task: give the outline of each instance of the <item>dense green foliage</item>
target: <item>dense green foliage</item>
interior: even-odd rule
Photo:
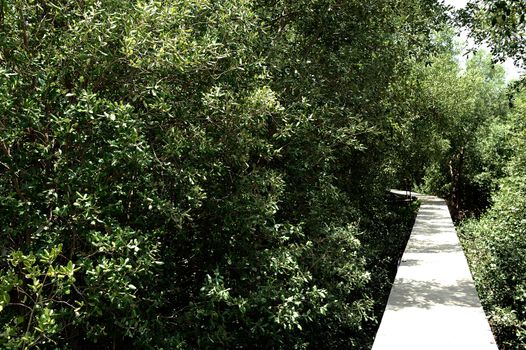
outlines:
[[[397,94],[408,96],[407,90],[412,90],[400,113],[406,116],[404,123],[399,124],[401,138],[399,142],[400,146],[395,150],[396,158],[405,165],[406,177],[423,193],[431,193],[447,199],[450,205],[451,214],[457,219],[474,212],[481,212],[488,204],[491,191],[495,189],[494,177],[499,175],[501,163],[490,152],[494,145],[484,145],[487,136],[495,125],[499,125],[507,110],[508,104],[503,68],[492,64],[490,56],[483,52],[477,53],[467,60],[465,68],[461,67],[457,59],[460,53],[449,32],[444,32],[437,40],[443,48],[441,52],[423,63],[415,63],[413,71],[406,83]]]
[[[526,110],[523,80],[510,89],[510,111],[493,119],[478,137],[475,147],[479,156],[474,158],[475,162],[483,165],[483,172],[479,171],[475,178],[492,184],[493,190],[489,210],[478,219],[470,219],[462,223],[460,230],[462,241],[465,248],[482,302],[488,316],[500,349],[522,349],[526,347],[526,274],[526,229],[525,224],[526,192],[524,155],[526,154],[524,139],[526,127],[525,122]],[[461,19],[472,31],[472,35],[478,42],[485,41],[491,45],[492,52],[497,59],[512,57],[518,65],[524,67],[525,47],[524,38],[526,7],[525,1],[492,1],[472,0],[461,14]]]
[[[508,162],[504,176],[499,181],[500,187],[493,198],[493,207],[478,220],[470,220],[462,224],[461,231],[482,301],[486,309],[496,336],[502,349],[518,349],[526,347],[526,225],[526,181],[525,164],[526,144],[524,140],[526,129],[526,100],[523,92],[515,101],[515,106],[507,121],[502,123],[508,130],[507,148],[513,150],[511,158]]]
[[[521,349],[526,343],[525,142],[526,97],[506,88],[503,69],[491,63],[495,58],[481,52],[470,57],[464,69],[457,60],[459,53],[444,7],[434,0],[335,1],[331,0],[134,0],[76,1],[0,0],[0,348],[5,349],[235,349],[369,349],[415,209],[392,204],[385,196],[386,188],[419,186],[420,190],[447,198],[454,218],[463,220],[461,234],[481,297],[502,349]],[[509,55],[523,62],[524,1],[473,0],[460,17],[478,41],[488,40],[497,58]]]
[[[66,1],[0,0],[0,243],[2,247],[0,305],[0,346],[5,349],[46,348],[152,349],[233,348],[299,349],[367,348],[371,340],[363,331],[373,327],[380,291],[388,290],[389,267],[403,243],[398,236],[398,217],[384,204],[382,194],[406,169],[392,152],[407,118],[400,107],[410,102],[402,91],[415,63],[438,50],[434,34],[443,22],[443,11],[435,1],[332,1],[328,0],[276,1],[189,0],[169,1]]]
[[[480,143],[484,140],[491,126],[505,114],[507,106],[503,67],[493,67],[489,56],[479,53],[468,60],[465,72],[459,72],[457,64],[447,57],[430,70],[424,84],[427,93],[432,104],[428,105],[435,117],[434,121],[438,124],[433,128],[436,141],[442,149],[435,161],[425,170],[423,187],[425,192],[438,194],[448,199],[453,217],[458,219],[464,216],[465,211],[473,211],[486,206],[491,192],[494,188],[492,169],[495,160],[490,158]],[[439,80],[431,78],[438,75],[443,78]]]

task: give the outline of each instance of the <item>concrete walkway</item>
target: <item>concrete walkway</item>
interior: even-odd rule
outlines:
[[[467,262],[454,228],[446,203],[437,197],[414,194],[422,202],[408,243],[400,264],[389,298],[388,303],[373,345],[373,350],[426,350],[433,349],[456,350],[498,350],[478,297]],[[399,191],[400,195],[406,191]]]

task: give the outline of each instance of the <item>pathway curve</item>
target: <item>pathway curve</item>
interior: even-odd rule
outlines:
[[[459,241],[445,201],[436,197],[414,194],[422,202],[409,240],[401,261],[372,350],[426,350],[433,349],[456,350],[498,350],[479,300],[467,262]],[[405,194],[405,191],[391,191],[400,194]]]

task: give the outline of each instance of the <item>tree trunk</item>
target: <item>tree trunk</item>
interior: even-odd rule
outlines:
[[[451,179],[452,186],[451,190],[450,205],[450,209],[452,217],[456,220],[460,219],[461,215],[461,180],[463,168],[464,160],[464,147],[461,147],[458,153],[453,156],[449,163],[449,167]]]

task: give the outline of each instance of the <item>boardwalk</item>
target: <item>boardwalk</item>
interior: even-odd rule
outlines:
[[[429,196],[418,196],[422,203],[412,233],[401,261],[383,318],[373,346],[373,350],[426,350],[433,349],[456,350],[498,350],[482,308],[463,252],[445,202],[441,199]]]

